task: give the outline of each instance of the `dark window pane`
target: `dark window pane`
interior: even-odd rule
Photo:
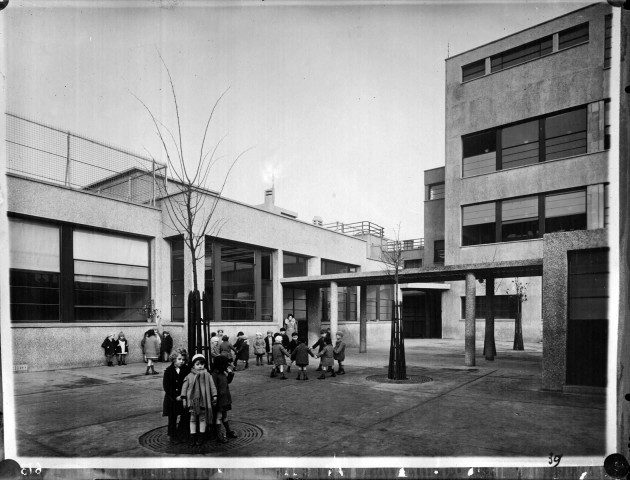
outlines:
[[[586,120],[586,108],[580,108],[580,109],[545,118],[545,159],[549,160],[587,153],[586,152],[586,137],[587,133]]]
[[[501,132],[502,138],[502,165],[504,169],[527,165],[538,162],[539,152],[539,143],[538,120],[534,120],[509,127],[503,128]]]
[[[59,321],[59,281],[60,273],[42,272],[11,269],[9,277],[10,283],[9,297],[10,301],[11,321],[18,322]]]
[[[463,226],[462,231],[462,246],[490,243],[496,242],[496,206],[494,202],[462,207]]]
[[[516,315],[516,310],[517,304],[515,295],[494,295],[494,319],[514,319]],[[475,296],[475,319],[486,319],[486,312],[487,296]],[[461,298],[461,318],[465,319],[466,296]]]
[[[548,233],[586,229],[586,192],[583,190],[550,195],[545,196],[545,233]]]
[[[552,52],[552,37],[549,36],[500,53],[491,57],[491,72],[495,72],[542,56]]]
[[[434,263],[439,264],[443,264],[445,259],[445,244],[444,240],[438,240],[434,241]]]
[[[410,268],[421,268],[422,266],[422,259],[414,259],[410,260],[404,260],[404,267],[405,269]]]
[[[463,227],[463,246],[492,243],[496,242],[496,227],[494,222],[490,224],[482,224]]]
[[[288,278],[302,276],[307,276],[307,257],[284,253],[283,256],[283,274],[284,278]]]
[[[221,303],[222,321],[255,321],[256,304],[255,295],[256,282],[255,277],[255,252],[251,249],[228,245],[222,245],[221,250]]]
[[[322,274],[352,273],[357,271],[357,267],[352,265],[328,260],[321,260],[321,266]]]
[[[496,151],[496,131],[491,131],[482,133],[470,135],[463,137],[463,157],[470,157],[482,154]]]
[[[477,78],[485,75],[485,58],[476,62],[471,63],[467,65],[462,66],[462,80],[463,82]]]
[[[605,111],[605,118],[604,147],[607,151],[611,146],[611,137],[610,130],[611,126],[610,113],[610,100],[606,100],[604,105]]]
[[[137,309],[106,307],[75,307],[75,311],[74,313],[76,322],[133,322],[146,321],[146,319]]]
[[[59,305],[45,305],[23,304],[10,304],[11,319],[15,322],[49,322],[53,321],[57,323],[60,319],[59,310]]]
[[[534,238],[538,238],[538,197],[534,196],[502,201],[501,206],[502,213],[501,222],[502,241],[510,241]]]
[[[583,24],[564,30],[559,33],[559,49],[563,49],[589,41],[589,26],[588,22]]]

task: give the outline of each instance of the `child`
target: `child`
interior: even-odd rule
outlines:
[[[222,443],[226,443],[228,438],[237,438],[237,434],[230,429],[228,421],[228,411],[231,410],[231,398],[229,386],[235,374],[229,368],[229,361],[227,357],[219,356],[215,361],[212,372],[212,376],[216,390],[216,400],[215,402],[217,442]],[[225,426],[225,432],[222,431],[221,425]]]
[[[163,339],[161,343],[160,348],[161,361],[165,362],[169,360],[173,346],[173,340],[168,331],[163,331],[162,335]]]
[[[284,327],[280,329],[280,333],[278,334],[276,334],[276,336],[278,335],[282,336],[282,344],[285,349],[287,349],[289,348],[290,340],[289,336],[286,334],[286,330]]]
[[[168,435],[170,442],[176,444],[181,443],[181,439],[177,439],[177,417],[184,414],[184,409],[181,394],[183,383],[189,372],[185,365],[185,359],[181,352],[174,351],[169,357],[172,364],[164,370],[163,387],[165,394],[163,402],[163,416],[168,416]],[[181,417],[180,422],[184,420]]]
[[[306,338],[301,338],[297,346],[292,352],[291,357],[292,361],[295,361],[300,370],[296,379],[296,380],[300,380],[303,373],[303,380],[308,380],[306,372],[306,367],[309,363],[309,355],[313,357],[315,356],[306,344]]]
[[[146,370],[145,375],[149,375],[150,373],[154,375],[159,374],[155,370],[153,366],[153,362],[157,361],[159,357],[160,345],[155,332],[152,328],[146,332],[144,348],[144,354],[147,360],[147,366]]]
[[[336,375],[333,368],[334,364],[334,355],[331,338],[325,337],[325,346],[323,350],[316,355],[321,358],[321,364],[322,372],[318,379],[325,379],[325,372],[330,371],[332,372],[332,377],[335,377]]]
[[[213,363],[215,358],[219,356],[221,354],[219,346],[219,337],[215,335],[215,336],[211,337],[210,344],[211,365]]]
[[[216,394],[212,386],[211,375],[206,369],[206,362],[205,357],[201,354],[197,354],[193,356],[191,363],[192,367],[183,384],[181,397],[184,403],[184,407],[187,407],[190,413],[190,446],[199,446],[203,444],[205,431],[206,431],[207,419],[212,418],[212,401]],[[197,426],[197,420],[199,420],[199,435],[196,434]]]
[[[290,357],[286,350],[282,344],[282,340],[283,340],[281,335],[277,335],[273,346],[272,353],[274,365],[270,377],[272,378],[276,376],[276,368],[279,368],[279,372],[282,374],[281,379],[287,379],[287,378],[282,368],[286,365],[286,361],[285,357]]]
[[[272,365],[272,359],[273,337],[273,332],[269,330],[268,329],[267,334],[267,335],[264,340],[265,342],[265,347],[267,355],[267,361],[268,365]]]
[[[266,352],[265,345],[265,341],[261,332],[256,332],[256,339],[254,342],[254,352],[256,356],[256,365],[263,365],[263,356]]]
[[[227,357],[230,364],[233,360],[233,356],[232,351],[236,352],[234,348],[230,343],[229,341],[229,337],[227,335],[223,335],[221,344],[219,346],[220,355]]]
[[[126,365],[126,357],[129,352],[128,342],[125,337],[124,333],[121,331],[118,335],[118,340],[116,348],[116,352],[118,359],[118,365]]]
[[[343,332],[336,332],[336,343],[333,349],[334,360],[338,360],[338,371],[336,372],[339,376],[345,374],[342,363],[345,359],[345,349],[346,345],[343,341]]]
[[[311,348],[314,349],[318,346],[318,354],[321,353],[324,348],[326,344],[325,340],[326,338],[326,330],[322,329],[320,331],[320,337],[317,341]],[[321,371],[322,369],[322,361],[320,357],[320,363],[316,371]]]
[[[238,360],[242,360],[245,361],[244,369],[248,369],[249,351],[249,342],[247,336],[243,332],[239,332],[237,336],[238,338],[236,343],[234,347],[236,352],[236,356],[234,362],[234,369],[236,370]]]
[[[115,339],[115,334],[110,334],[104,341],[101,346],[105,350],[105,354],[107,363],[107,366],[113,367],[113,357],[115,356],[117,343]]]
[[[298,340],[298,336],[297,332],[293,332],[292,335],[292,339],[289,344],[288,351],[290,355],[291,353],[291,359],[290,363],[287,368],[287,373],[289,373],[292,365],[293,363],[293,358],[292,354],[299,344]]]

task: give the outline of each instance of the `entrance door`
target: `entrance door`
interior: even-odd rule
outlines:
[[[607,310],[609,273],[608,249],[598,249],[596,250],[584,250],[568,252],[568,315],[567,338],[567,369],[566,374],[567,384],[575,385],[606,387],[608,328],[608,314]]]
[[[425,291],[421,292],[406,292],[403,296],[403,306],[402,310],[403,322],[403,332],[405,338],[441,338],[442,333],[441,322],[441,292]]]

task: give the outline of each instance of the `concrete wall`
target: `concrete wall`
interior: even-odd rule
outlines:
[[[566,383],[567,314],[568,270],[567,251],[574,250],[598,248],[608,246],[607,231],[602,229],[598,230],[567,232],[544,235],[543,283],[542,287],[543,297],[543,362],[542,383],[544,389],[555,390],[561,390]]]
[[[441,167],[424,171],[425,198],[424,205],[424,255],[423,266],[427,267],[434,266],[434,242],[437,240],[444,240],[445,236],[445,199],[429,200],[429,185],[445,181],[445,167]]]
[[[527,292],[528,300],[523,303],[522,325],[524,342],[542,342],[542,297],[541,292],[542,282],[540,277],[523,277],[518,280],[527,284]],[[461,305],[461,297],[465,296],[465,282],[449,282],[451,289],[442,293],[442,338],[465,339],[465,321],[462,316]],[[514,337],[514,318],[495,318],[495,341],[512,341]],[[512,282],[513,278],[495,279],[495,296],[505,295],[507,290],[513,294],[514,290]],[[476,339],[483,344],[485,333],[485,319],[476,319]],[[485,295],[486,285],[476,281],[476,295]]]

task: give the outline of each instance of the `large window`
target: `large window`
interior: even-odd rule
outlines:
[[[462,80],[463,82],[467,81],[484,76],[485,74],[485,59],[484,59],[462,66]]]
[[[516,295],[494,295],[494,315],[495,319],[514,319],[516,314]],[[486,319],[487,296],[475,296],[475,319]],[[466,313],[466,296],[461,296],[461,319],[465,319]]]
[[[283,277],[287,278],[305,276],[307,275],[308,258],[303,256],[296,255],[287,253],[283,253]]]
[[[502,241],[508,241],[532,238],[538,238],[538,196],[533,196],[509,200],[505,200],[501,202],[501,221]]]
[[[586,210],[586,194],[585,190],[556,194],[545,195],[545,233],[579,230],[585,230],[587,225]]]
[[[18,219],[9,219],[10,261],[10,309],[12,322],[60,321],[60,230],[58,226],[41,224]]]
[[[467,177],[563,158],[587,153],[587,110],[584,106],[575,109],[487,131],[472,134],[462,137],[463,158],[462,163],[462,176]]]
[[[548,36],[543,38],[511,49],[500,53],[491,57],[491,72],[494,72],[535,59],[552,52],[552,36]]]
[[[358,271],[358,267],[354,265],[322,259],[321,262],[321,271],[323,275],[330,274],[349,273],[353,273]]]
[[[184,322],[185,303],[184,272],[184,241],[180,238],[171,241],[171,321],[176,322]]]
[[[256,306],[255,293],[256,284],[255,279],[255,254],[253,249],[226,245],[221,245],[220,269],[221,281],[221,321],[255,321]]]
[[[589,41],[589,26],[588,22],[581,24],[564,30],[559,33],[558,44],[558,48],[559,50],[581,44]]]
[[[75,321],[140,321],[144,320],[139,310],[150,297],[149,290],[149,241],[91,231],[75,230],[73,235]]]
[[[481,204],[466,206],[462,206],[462,215],[463,235],[462,246],[490,243],[496,242],[496,206],[495,202],[490,202]]]

